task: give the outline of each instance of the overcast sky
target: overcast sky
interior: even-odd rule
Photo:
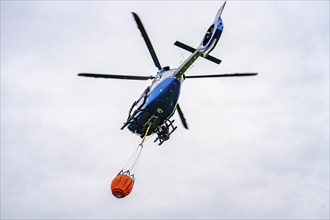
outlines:
[[[78,72],[154,75],[156,70],[139,31],[130,12],[138,13],[147,31],[162,65],[178,66],[190,54],[172,45],[178,40],[194,47],[198,46],[223,1],[1,1],[1,218],[64,219],[143,219],[147,218],[226,219],[329,219],[329,1],[228,1],[222,15],[225,28],[222,36],[212,55],[222,60],[220,66],[200,58],[185,74],[212,74],[242,72],[260,72],[257,77],[206,79],[193,79],[185,81],[181,92],[180,103],[190,127],[189,132],[181,126],[178,116],[174,116],[179,127],[169,140],[160,147],[153,143],[154,136],[146,142],[138,168],[134,189],[127,198],[119,200],[113,197],[109,189],[110,182],[124,165],[139,143],[140,138],[120,128],[127,117],[129,108],[150,82],[138,81],[122,81],[77,77]]]

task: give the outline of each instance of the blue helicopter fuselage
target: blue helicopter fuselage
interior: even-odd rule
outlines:
[[[146,125],[152,122],[148,135],[155,133],[158,127],[165,123],[165,121],[173,115],[176,109],[176,106],[179,98],[181,87],[183,81],[183,77],[179,77],[179,78],[175,76],[175,70],[162,70],[157,74],[152,83],[150,87],[148,92],[143,99],[141,106],[138,108],[129,121],[128,125],[128,129],[134,133],[141,135],[145,133]]]

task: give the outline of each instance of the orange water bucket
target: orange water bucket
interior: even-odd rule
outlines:
[[[113,195],[118,198],[123,198],[125,197],[132,191],[134,183],[133,179],[129,176],[124,174],[118,174],[112,181],[111,186],[111,190]]]

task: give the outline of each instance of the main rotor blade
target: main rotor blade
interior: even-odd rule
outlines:
[[[251,76],[258,75],[258,73],[235,73],[231,74],[224,74],[208,75],[199,75],[189,76],[185,76],[185,78],[207,78],[224,77],[236,77],[247,76]]]
[[[154,49],[146,32],[142,23],[140,19],[136,13],[132,12],[133,15],[139,29],[144,39],[150,53],[154,63],[156,67],[160,70],[162,69],[159,61],[156,54]]]
[[[177,105],[177,110],[180,118],[185,129],[189,129],[188,126],[188,125],[181,109],[180,105],[178,103]]]
[[[141,76],[123,75],[119,75],[107,74],[89,73],[79,73],[78,76],[88,77],[103,78],[117,79],[132,80],[147,80],[155,78],[152,76]]]

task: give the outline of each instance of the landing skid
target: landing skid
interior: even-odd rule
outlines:
[[[133,114],[130,116],[129,117],[126,122],[125,122],[121,128],[122,131],[128,124],[133,123],[131,120],[132,120],[132,119],[137,113],[142,112],[150,112],[148,113],[152,114],[151,112],[145,109],[139,109],[135,110]],[[153,114],[152,118],[153,120],[155,116],[156,117],[158,118],[159,117],[154,115]],[[146,123],[147,125],[150,120]],[[140,125],[141,127],[143,126],[141,125]]]
[[[170,136],[177,128],[178,127],[173,125],[173,124],[175,120],[166,120],[166,122],[161,126],[160,126],[156,132],[158,136],[155,140],[154,142],[155,142],[159,141],[158,145],[160,146],[161,145],[170,138]]]
[[[141,110],[141,107],[145,104],[147,95],[149,93],[150,89],[150,87],[147,87],[147,88],[142,94],[138,100],[134,102],[129,111],[129,114],[127,119],[123,126],[121,128],[122,131],[130,122],[130,120],[139,112],[144,110]],[[137,109],[133,110],[136,106]],[[132,113],[133,111],[133,114]]]

